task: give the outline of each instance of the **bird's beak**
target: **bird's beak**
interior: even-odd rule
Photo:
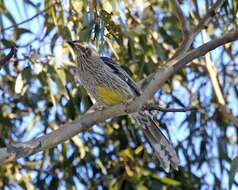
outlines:
[[[83,51],[81,52],[85,52],[86,47],[84,47],[86,46],[82,44],[84,43],[82,43],[77,40],[73,41],[67,41],[67,42],[73,49],[77,49]]]
[[[78,48],[82,49],[80,50],[84,52],[86,48],[86,46],[81,43],[76,44],[78,45]]]
[[[74,41],[67,40],[66,42],[71,46],[69,47],[75,48],[75,44]]]

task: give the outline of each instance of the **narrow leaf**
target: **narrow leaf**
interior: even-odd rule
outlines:
[[[229,174],[229,189],[231,190],[232,185],[234,181],[234,179],[238,169],[238,156],[236,157],[232,160]]]
[[[21,72],[17,77],[15,85],[15,93],[20,94],[23,88],[24,83],[23,78]]]

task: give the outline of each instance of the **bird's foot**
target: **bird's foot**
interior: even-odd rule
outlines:
[[[101,111],[105,109],[106,107],[101,105],[95,104],[94,105],[90,107],[90,109],[86,112],[89,113],[97,111]]]
[[[130,109],[128,108],[131,102],[133,102],[135,99],[135,97],[132,97],[126,102],[125,107],[125,111],[126,113],[130,113]]]

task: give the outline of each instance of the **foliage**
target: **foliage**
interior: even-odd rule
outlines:
[[[138,81],[144,78],[172,56],[182,39],[179,21],[173,13],[171,1],[143,1],[139,0],[129,1],[85,1],[71,0],[53,1],[47,0],[43,1],[29,0],[16,1],[12,0],[0,0],[1,56],[8,53],[4,50],[13,42],[18,46],[17,56],[0,70],[0,146],[4,147],[13,142],[25,141],[49,132],[82,115],[92,104],[85,90],[75,76],[74,56],[69,47],[65,44],[63,40],[78,39],[95,45],[100,53],[111,57],[119,63],[128,68],[134,79]],[[88,189],[136,189],[140,190],[153,189],[217,189],[228,188],[228,176],[231,160],[237,152],[237,140],[238,130],[220,111],[206,70],[198,65],[206,62],[203,57],[179,72],[159,90],[155,97],[158,102],[169,107],[187,106],[192,105],[198,108],[199,112],[177,113],[158,113],[157,118],[168,135],[172,140],[181,160],[181,169],[167,174],[158,167],[157,161],[153,156],[152,151],[135,122],[130,117],[122,117],[110,119],[104,123],[96,125],[90,130],[76,136],[70,140],[47,151],[19,160],[15,163],[11,163],[0,166],[0,189],[48,189],[84,187]],[[237,60],[238,52],[237,43],[232,43],[210,53],[219,73],[219,81],[228,108],[232,110],[234,115],[238,116],[238,92],[237,77],[238,71]],[[221,8],[206,29],[209,39],[213,39],[222,34],[237,27],[237,21],[238,1],[228,0]],[[198,22],[199,15],[203,15],[213,1],[190,1],[184,0],[182,6],[191,26]],[[198,35],[192,46],[197,47],[203,41]],[[238,182],[233,169],[231,176],[234,180],[233,187],[238,187]],[[39,15],[22,24],[16,24],[30,17],[35,14]]]

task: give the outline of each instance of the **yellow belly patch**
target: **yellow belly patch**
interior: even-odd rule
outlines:
[[[99,96],[100,98],[104,103],[105,104],[109,106],[113,106],[114,105],[119,104],[126,101],[126,98],[121,91],[117,90],[114,90],[110,88],[103,86],[96,86],[95,88],[95,92],[98,98]]]

